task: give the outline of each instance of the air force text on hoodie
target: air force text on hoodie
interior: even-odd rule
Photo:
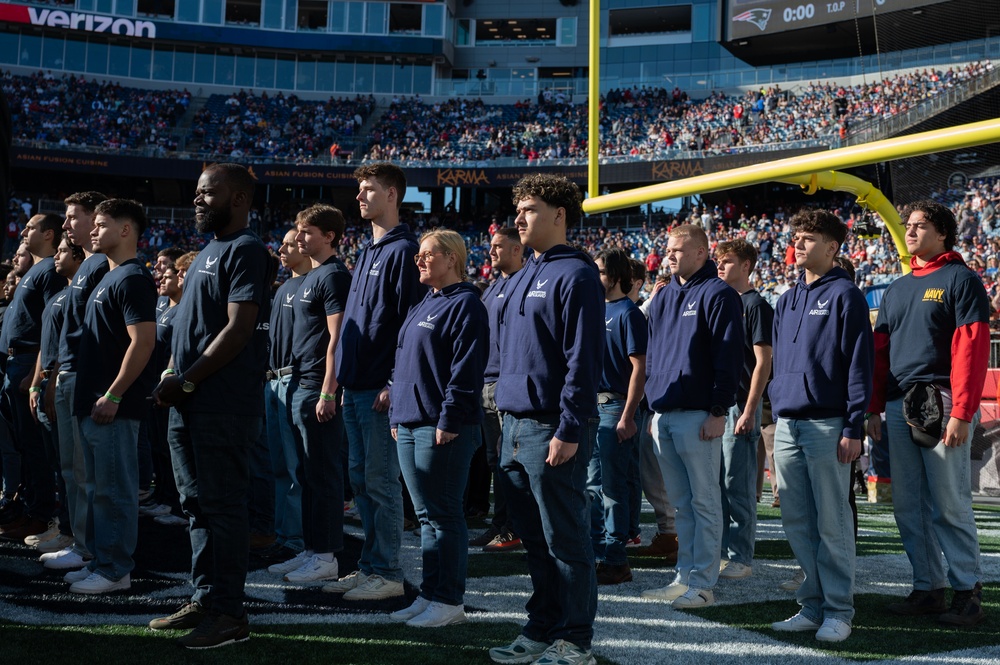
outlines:
[[[871,398],[874,356],[873,335],[866,298],[843,269],[836,267],[808,285],[802,275],[793,288],[781,295],[775,308],[773,342],[773,380],[767,388],[775,417],[802,419],[844,418],[843,437],[857,440],[863,436],[864,414]]]
[[[409,314],[400,331],[396,352],[390,403],[389,421],[392,426],[405,425],[411,427],[430,424],[443,431],[458,433],[462,427],[481,423],[483,419],[481,400],[489,334],[486,308],[480,300],[480,291],[469,282],[460,282],[428,294]]]
[[[605,344],[604,323],[604,292],[596,265],[588,255],[564,245],[557,245],[537,257],[532,256],[521,270],[511,276],[500,311],[499,324],[500,369],[496,392],[497,410],[519,415],[540,416],[558,416],[559,422],[554,437],[569,443],[579,443],[581,423],[597,415],[597,395]]]
[[[419,283],[419,273],[413,259],[418,250],[418,240],[405,223],[391,228],[378,242],[369,242],[364,245],[356,261],[350,293],[345,308],[340,340],[336,354],[337,382],[350,390],[382,389],[386,386],[391,374],[399,330],[411,308],[421,300],[428,289]]]
[[[734,405],[743,363],[744,332],[742,302],[738,293],[718,277],[716,264],[710,260],[683,284],[675,277],[652,298],[648,312],[649,338],[646,360],[647,379],[645,392],[651,409],[658,413],[674,410],[709,410],[714,406],[728,408]]]

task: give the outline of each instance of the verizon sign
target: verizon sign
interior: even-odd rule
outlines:
[[[81,31],[113,34],[117,35],[152,39],[156,39],[156,26],[152,21],[135,20],[127,18],[79,12],[70,12],[6,4],[0,3],[0,20],[10,22]]]

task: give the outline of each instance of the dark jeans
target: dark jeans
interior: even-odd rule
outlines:
[[[50,466],[41,437],[39,425],[32,418],[27,394],[21,392],[19,387],[23,379],[33,373],[37,356],[31,352],[7,357],[7,362],[2,390],[3,416],[9,425],[13,436],[14,447],[20,462],[20,483],[23,487],[23,495],[27,512],[35,518],[46,521],[55,515],[56,509],[55,469]],[[5,469],[4,481],[8,480]],[[7,456],[3,465],[7,466]]]
[[[298,481],[302,488],[302,523],[305,548],[319,553],[338,552],[343,549],[343,502],[344,498],[341,451],[345,437],[342,409],[338,408],[335,417],[322,424],[317,420],[315,410],[321,391],[320,386],[310,387],[293,381],[289,388],[288,400],[290,404],[294,434],[300,459]]]
[[[482,433],[487,463],[492,472],[494,499],[492,526],[501,532],[514,532],[513,522],[509,514],[503,484],[500,479],[501,472],[499,465],[500,456],[502,415],[496,410],[495,399],[495,392],[496,382],[486,384],[483,389],[482,404],[484,412],[484,419],[482,425]]]
[[[557,639],[564,639],[584,649],[591,647],[597,600],[595,561],[590,535],[590,504],[586,492],[587,472],[597,432],[597,417],[582,425],[578,450],[570,460],[558,466],[546,464],[550,442],[558,426],[558,416],[531,418],[505,414],[503,424],[503,446],[501,456],[502,477],[515,528],[525,547],[534,592],[526,604],[529,619],[522,632],[529,639],[551,643]]]
[[[195,589],[192,600],[223,614],[238,617],[243,615],[244,588],[249,554],[249,529],[246,499],[249,479],[249,451],[259,434],[263,419],[252,416],[197,413],[171,408],[168,435],[176,483],[181,499],[182,511],[188,516],[192,553],[192,582]]]
[[[250,471],[250,478],[247,496],[249,525],[251,533],[269,536],[275,534],[275,480],[267,437],[267,427],[263,426],[259,435],[251,447],[249,459]],[[262,413],[265,405],[261,404]]]

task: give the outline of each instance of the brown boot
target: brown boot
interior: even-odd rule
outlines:
[[[676,534],[658,533],[654,537],[650,545],[646,547],[641,547],[634,550],[634,556],[648,556],[663,557],[668,565],[675,565],[677,561],[678,543]]]

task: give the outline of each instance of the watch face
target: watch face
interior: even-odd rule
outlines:
[[[191,382],[184,382],[182,385],[182,390],[187,393],[193,392],[196,386]]]

